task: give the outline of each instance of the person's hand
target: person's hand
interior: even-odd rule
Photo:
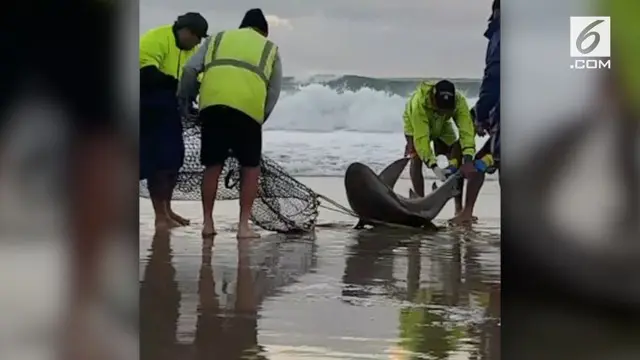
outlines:
[[[455,174],[458,170],[458,169],[456,166],[450,165],[448,167],[444,169],[445,174],[447,178]]]
[[[487,171],[488,167],[486,163],[479,159],[474,161],[474,166],[478,172],[479,172],[483,173]]]
[[[444,170],[437,166],[437,163],[434,162],[433,164],[427,164],[428,167],[433,171],[435,175],[440,181],[445,182],[448,177],[447,173]]]
[[[486,130],[481,123],[477,122],[475,122],[474,125],[476,133],[479,136],[483,136],[487,135],[487,131]]]

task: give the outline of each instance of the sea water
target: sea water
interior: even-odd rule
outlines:
[[[275,160],[294,176],[342,176],[350,163],[357,161],[369,165],[375,170],[380,170],[393,161],[403,156],[405,144],[402,116],[408,97],[418,83],[417,79],[397,80],[371,79],[367,82],[358,77],[359,82],[355,85],[353,79],[347,79],[342,82],[334,82],[289,84],[285,89],[272,115],[265,126],[263,151],[265,155]],[[467,95],[469,107],[475,105],[478,81],[467,80],[461,91]],[[481,147],[487,139],[476,137],[477,148]]]

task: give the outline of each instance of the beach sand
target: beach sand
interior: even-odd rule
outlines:
[[[324,209],[320,211],[319,223],[334,226],[319,227],[314,234],[294,237],[262,232],[262,239],[238,243],[235,236],[238,209],[236,200],[216,203],[215,219],[219,233],[212,241],[200,238],[202,217],[200,204],[196,202],[175,202],[175,211],[192,220],[193,225],[172,230],[170,234],[154,233],[152,209],[149,200],[140,201],[141,359],[179,359],[216,358],[231,360],[255,354],[264,359],[409,359],[420,353],[426,358],[471,359],[475,355],[487,359],[499,359],[499,336],[500,256],[500,199],[498,182],[487,181],[475,210],[480,221],[470,230],[450,228],[435,234],[395,229],[353,230],[356,219]],[[316,192],[347,205],[341,178],[299,178]],[[454,214],[452,200],[435,221],[441,226]],[[408,194],[409,181],[401,179],[395,189],[400,193]]]

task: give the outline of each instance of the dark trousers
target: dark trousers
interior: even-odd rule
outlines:
[[[140,179],[148,179],[159,173],[177,173],[183,164],[185,152],[182,125],[176,96],[169,92],[158,92],[141,96],[140,107]]]

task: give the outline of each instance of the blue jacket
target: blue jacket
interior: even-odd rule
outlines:
[[[500,143],[500,102],[499,99],[497,103],[492,111],[490,116],[491,130],[490,128],[491,137],[489,141],[491,141],[491,151],[494,157],[494,160],[500,160],[500,150],[501,152]]]
[[[491,128],[490,119],[490,112],[499,103],[500,97],[500,18],[498,17],[491,20],[484,35],[489,40],[486,53],[484,74],[480,89],[480,94],[475,106],[477,121],[487,128]]]

